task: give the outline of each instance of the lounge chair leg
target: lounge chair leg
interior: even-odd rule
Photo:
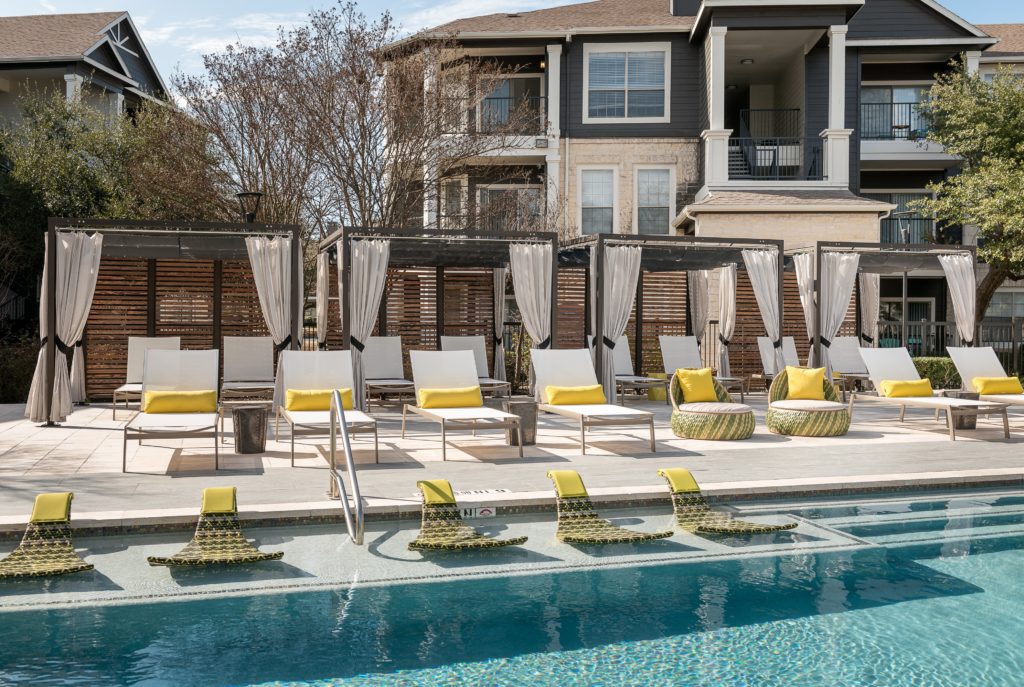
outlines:
[[[294,467],[295,453],[295,428],[292,424],[290,434],[290,457],[291,467]]]
[[[1010,432],[1008,416],[1006,408],[1002,413],[1003,426],[1004,430],[1004,438],[1009,439],[1010,437]]]
[[[214,427],[215,439],[214,445],[215,451],[215,471],[219,471],[219,448],[220,438],[221,438],[218,434],[216,426]]]
[[[374,429],[374,446],[375,464],[379,462],[379,439],[378,430],[375,424]]]
[[[116,420],[117,395],[113,393],[112,408],[112,420]]]
[[[848,409],[848,413],[852,422],[854,410],[855,393],[851,393],[849,399]]]
[[[275,418],[274,435],[275,441],[279,440],[280,436],[279,437],[280,417],[280,407],[277,407],[275,414]]]
[[[126,464],[127,442],[127,428],[123,432],[123,443],[122,466],[122,473],[126,473]]]
[[[580,435],[582,454],[585,455],[586,453],[585,427],[585,426],[583,417],[580,421]]]
[[[401,432],[401,438],[405,439],[406,427],[406,421],[408,405],[403,403],[402,421]]]
[[[940,418],[940,409],[936,408],[934,415],[935,422],[936,420],[937,422]]]
[[[955,424],[957,416],[950,408],[946,413],[947,422],[950,438],[951,440],[955,441],[956,438],[955,433]]]
[[[650,438],[650,444],[651,452],[656,454],[655,431],[654,422],[652,417],[649,424]]]
[[[900,406],[899,416],[899,420],[902,424],[904,421],[906,406]]]
[[[519,457],[522,458],[524,454],[523,453],[523,436],[522,431],[521,420],[517,419],[516,422],[516,429],[518,437],[518,441]]]
[[[444,421],[442,419],[441,423],[442,445],[442,460],[446,462],[446,426]]]

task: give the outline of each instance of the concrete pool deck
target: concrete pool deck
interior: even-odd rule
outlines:
[[[541,415],[537,446],[526,447],[523,459],[495,432],[450,432],[447,462],[441,462],[437,426],[411,417],[407,439],[400,439],[400,412],[392,408],[377,413],[380,433],[380,464],[373,464],[372,444],[364,436],[352,440],[368,515],[391,517],[418,509],[417,479],[442,477],[451,480],[465,505],[492,505],[511,509],[553,506],[547,469],[578,469],[595,499],[643,502],[667,499],[667,491],[655,471],[664,465],[690,468],[709,495],[729,498],[984,485],[1024,486],[1024,418],[1011,413],[1011,440],[1003,439],[1000,424],[981,418],[978,430],[964,430],[951,442],[943,424],[924,411],[907,411],[907,423],[898,423],[896,409],[871,405],[857,406],[849,435],[836,438],[782,437],[768,433],[762,422],[767,399],[764,393],[747,396],[759,419],[755,437],[741,442],[712,442],[678,439],[667,427],[670,410],[665,404],[643,401],[630,404],[656,413],[657,453],[648,453],[645,428],[598,430],[588,435],[588,455],[581,455],[575,425],[560,417]],[[193,524],[202,487],[237,485],[243,518],[270,522],[300,519],[338,519],[341,509],[328,499],[327,438],[301,437],[296,446],[296,467],[289,466],[288,442],[269,440],[264,455],[235,455],[231,442],[221,445],[221,470],[215,473],[210,440],[162,440],[128,444],[128,474],[121,474],[122,427],[130,415],[122,411],[114,421],[108,405],[80,406],[61,427],[42,428],[23,419],[23,406],[0,406],[0,532],[14,533],[23,527],[37,492],[67,490],[75,492],[74,521],[81,529]]]

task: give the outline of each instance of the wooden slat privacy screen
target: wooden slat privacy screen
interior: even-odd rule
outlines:
[[[687,272],[665,272],[653,273],[643,272],[642,277],[642,290],[638,288],[638,293],[625,334],[629,339],[630,350],[636,375],[664,372],[659,340],[659,335],[685,335],[687,328]],[[638,305],[642,305],[642,311],[639,353],[638,357],[636,318]]]
[[[114,259],[102,258],[95,293],[84,336],[84,349],[86,353],[86,386],[88,396],[93,399],[110,397],[113,390],[125,382],[127,355],[127,340],[129,336],[146,336],[148,332],[147,297],[147,259]]]
[[[584,341],[586,310],[586,300],[587,270],[582,268],[558,270],[556,318],[556,348],[578,348],[586,346]]]

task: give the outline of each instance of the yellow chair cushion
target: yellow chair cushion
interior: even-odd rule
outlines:
[[[933,394],[932,387],[929,379],[922,379],[920,380],[883,380],[880,385],[879,391],[882,396],[894,398],[919,397],[931,397]]]
[[[689,470],[682,468],[670,468],[668,469],[658,469],[658,475],[668,479],[672,493],[699,493],[700,489],[695,479],[692,475]]]
[[[416,483],[417,487],[421,490],[425,504],[436,505],[455,505],[456,501],[453,490],[449,481],[442,479],[437,479],[433,480],[421,480]]]
[[[588,495],[581,478],[576,470],[552,470],[547,472],[547,475],[554,483],[557,495],[562,498],[586,497]]]
[[[422,388],[418,390],[418,404],[420,408],[429,409],[459,408],[482,407],[483,401],[480,386],[472,386],[461,388],[429,389]]]
[[[232,514],[237,512],[236,491],[236,487],[219,487],[207,488],[203,489],[201,511],[204,514]]]
[[[217,411],[217,392],[213,390],[192,391],[148,390],[144,394],[142,406],[143,412],[152,414],[175,413],[211,413]]]
[[[788,382],[787,400],[825,400],[824,386],[825,368],[819,368],[809,369],[791,366],[786,366],[786,371]]]
[[[591,405],[608,403],[601,384],[587,386],[571,387],[565,387],[549,385],[544,387],[549,405]]]
[[[1006,394],[1020,394],[1024,393],[1024,388],[1017,377],[1007,377],[1003,378],[993,377],[976,377],[971,380],[978,393],[985,395]]]
[[[682,391],[684,403],[711,402],[717,402],[718,400],[715,390],[711,368],[703,368],[701,369],[678,369],[675,374],[678,383]]]
[[[287,389],[285,399],[285,409],[291,411],[330,411],[331,396],[334,390],[328,389],[313,390],[295,389]],[[354,409],[353,394],[352,388],[342,388],[338,390],[341,395],[343,410],[350,410]]]
[[[70,520],[71,503],[73,498],[73,492],[65,492],[61,493],[44,493],[36,496],[31,516],[31,522],[65,522]]]

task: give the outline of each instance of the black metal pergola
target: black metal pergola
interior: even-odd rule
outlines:
[[[785,262],[784,241],[773,239],[735,238],[629,234],[593,234],[576,239],[563,245],[559,253],[559,266],[566,268],[588,268],[588,279],[595,279],[595,294],[604,293],[604,250],[610,246],[641,246],[640,283],[644,272],[679,272],[691,270],[714,269],[733,263],[743,266],[742,250],[775,248],[778,254],[778,285],[779,331],[783,326],[783,283]],[[598,341],[604,338],[603,307],[597,307],[594,331],[589,333]],[[596,346],[596,366],[600,370],[603,357],[603,346]],[[597,275],[589,275],[591,252],[596,256]],[[644,316],[641,305],[636,314],[638,333]],[[591,291],[587,288],[587,314],[593,304],[589,303]],[[638,357],[636,364],[639,371],[641,361]],[[635,352],[641,348],[638,343],[634,347]]]
[[[301,263],[300,229],[298,225],[285,225],[133,220],[111,220],[52,217],[48,219],[46,265],[54,267],[47,270],[48,297],[45,316],[49,335],[46,340],[46,399],[49,425],[53,424],[52,407],[53,385],[56,369],[57,339],[56,335],[57,239],[59,233],[84,231],[103,233],[102,257],[124,258],[213,260],[215,275],[219,273],[221,260],[249,260],[245,240],[248,236],[291,237],[291,258],[295,267],[292,272],[291,347],[296,349],[301,342],[302,310],[300,299]],[[219,294],[215,294],[213,319],[215,343],[220,338],[221,312]],[[151,287],[147,294],[147,307],[151,317],[156,308],[156,293]]]

